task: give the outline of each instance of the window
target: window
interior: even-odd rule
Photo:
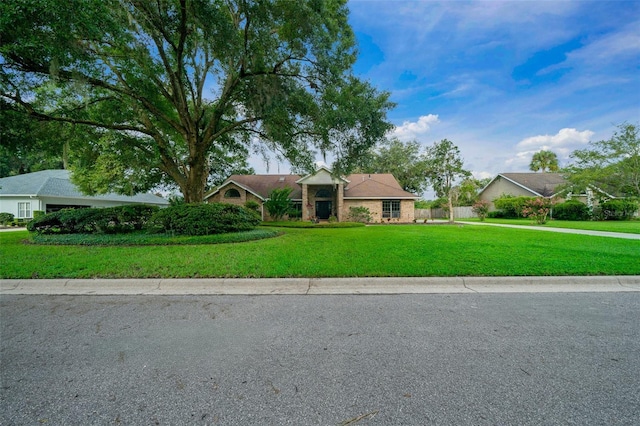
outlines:
[[[29,202],[19,202],[18,205],[18,218],[30,218],[32,217],[31,212],[31,203]]]
[[[331,198],[332,196],[330,190],[326,189],[321,189],[316,192],[316,198]]]
[[[400,218],[400,200],[386,200],[382,202],[382,218]]]
[[[240,198],[241,196],[238,190],[234,188],[230,188],[232,189],[227,190],[224,195],[225,198]]]
[[[290,219],[295,218],[301,218],[302,216],[302,202],[294,201],[291,206],[290,211],[289,209],[288,215]]]

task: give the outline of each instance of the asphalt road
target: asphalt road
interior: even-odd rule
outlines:
[[[0,298],[1,363],[0,424],[154,425],[213,424],[236,425],[425,425],[429,424],[484,425],[635,425],[640,424],[640,293],[558,293],[550,294],[440,294],[360,296],[4,296]]]

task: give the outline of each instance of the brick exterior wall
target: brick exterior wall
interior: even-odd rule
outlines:
[[[303,214],[302,220],[306,221],[315,216],[316,214],[315,210],[316,194],[318,190],[323,189],[329,190],[332,195],[332,198],[319,198],[319,200],[332,200],[332,214],[340,219],[340,221],[349,221],[349,207],[367,207],[371,213],[372,219],[372,223],[410,223],[414,221],[414,200],[400,200],[400,218],[382,219],[382,200],[378,199],[374,200],[357,200],[339,199],[332,185],[316,185],[309,187],[307,191],[303,184],[303,196],[307,194],[307,200],[303,202],[303,211],[306,211],[306,218]],[[222,190],[208,199],[207,202],[218,202],[244,206],[247,201],[256,201],[261,207],[263,220],[268,221],[272,220],[260,199],[251,193],[232,183],[228,183]],[[225,194],[231,189],[236,189],[240,195],[240,198],[225,197]]]
[[[247,201],[253,201],[259,204],[263,212],[263,220],[268,220],[268,212],[264,209],[262,200],[253,194],[234,184],[230,184],[226,186],[225,185],[224,189],[208,199],[207,202],[210,203],[223,203],[244,206]],[[235,189],[239,192],[240,196],[239,198],[229,197],[225,197],[225,194],[231,189]]]
[[[372,217],[372,223],[412,223],[414,220],[414,200],[400,200],[400,218],[392,218],[388,219],[382,217],[382,204],[383,200],[349,200],[344,200],[343,217],[345,221],[349,221],[349,211],[350,207],[364,207],[369,209]]]

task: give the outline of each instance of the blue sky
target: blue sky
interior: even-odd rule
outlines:
[[[379,89],[389,91],[397,107],[387,116],[397,126],[392,135],[404,140],[416,140],[427,146],[446,137],[459,147],[467,168],[477,177],[491,177],[500,172],[527,171],[533,153],[547,148],[557,153],[562,165],[567,164],[569,153],[585,146],[590,140],[609,139],[617,124],[624,122],[640,123],[640,1],[430,1],[352,0],[348,3],[350,10],[350,22],[359,42],[359,56],[354,72]]]

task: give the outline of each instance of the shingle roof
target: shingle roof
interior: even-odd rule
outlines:
[[[559,173],[501,173],[500,175],[512,181],[517,184],[545,197],[549,197],[557,193],[556,187],[567,183],[566,179]]]
[[[111,193],[92,196],[83,195],[70,180],[70,172],[67,170],[45,170],[37,172],[1,178],[0,179],[0,196],[34,196],[60,198],[76,198],[135,203],[141,203],[161,205],[169,205],[168,201],[156,195],[147,193],[128,196]]]
[[[344,198],[372,198],[376,199],[385,198],[406,198],[415,199],[419,197],[402,189],[392,174],[353,174],[346,177],[349,182],[345,187]],[[208,197],[216,193],[223,187],[232,182],[241,186],[264,199],[268,198],[271,191],[274,189],[289,187],[293,189],[290,198],[295,199],[302,199],[302,188],[296,181],[300,180],[302,176],[296,175],[231,175],[220,187],[206,195]]]
[[[233,175],[224,182],[226,183],[232,181],[245,187],[264,199],[268,198],[270,193],[274,189],[281,189],[287,187],[294,189],[293,190],[289,198],[296,199],[302,199],[302,191],[300,185],[295,182],[302,177],[298,175]]]
[[[353,174],[346,177],[350,183],[346,186],[344,196],[346,198],[418,198],[416,195],[403,190],[392,174]]]

